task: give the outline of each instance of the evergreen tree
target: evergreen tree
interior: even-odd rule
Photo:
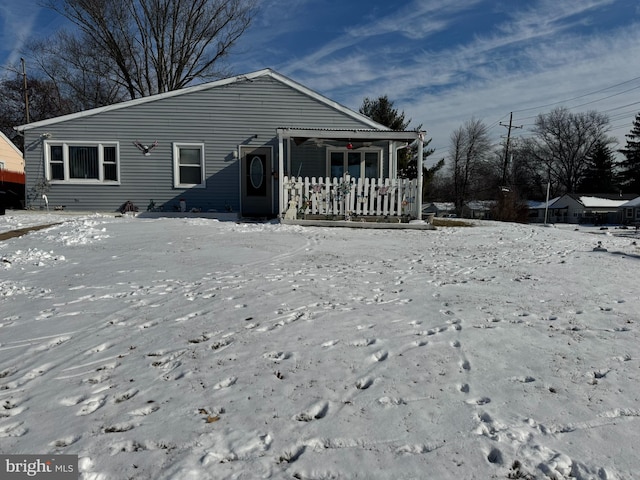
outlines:
[[[393,130],[398,131],[406,130],[411,120],[405,121],[405,116],[404,112],[400,113],[394,107],[394,103],[385,95],[375,99],[365,98],[362,105],[359,110],[360,113],[385,126]]]
[[[405,131],[409,126],[411,120],[405,120],[405,112],[400,112],[394,107],[394,103],[385,95],[375,99],[365,98],[362,105],[359,109],[360,113],[385,126],[395,131]],[[417,155],[416,149],[403,149],[398,152],[398,177],[413,179],[417,178],[417,170],[414,159]],[[424,141],[423,159],[425,159],[434,152],[434,149],[427,147],[431,141],[431,139]],[[422,125],[420,125],[413,130],[418,131],[422,129]],[[437,167],[429,178],[431,178],[435,172],[442,167]],[[429,174],[429,169],[424,169],[423,174]]]
[[[606,143],[599,141],[594,147],[592,152],[588,155],[587,162],[587,167],[582,180],[579,185],[578,190],[579,193],[615,193],[617,190],[616,176],[614,167],[615,163],[612,150]]]
[[[626,158],[620,162],[621,171],[620,178],[624,191],[628,193],[640,193],[640,113],[638,113],[633,123],[633,126],[629,134],[625,135],[627,139],[626,148],[619,150]]]

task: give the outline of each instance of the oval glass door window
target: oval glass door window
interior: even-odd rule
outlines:
[[[260,188],[264,180],[264,167],[262,158],[258,156],[254,156],[250,162],[249,171],[249,176],[252,187],[256,189]]]

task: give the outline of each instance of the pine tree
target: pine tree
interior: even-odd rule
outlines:
[[[612,150],[606,143],[599,141],[594,147],[593,151],[588,155],[587,166],[583,178],[578,187],[578,192],[583,193],[616,193],[618,189],[614,167],[615,162]]]
[[[405,112],[399,112],[394,106],[394,102],[386,95],[373,99],[366,97],[358,112],[385,126],[393,130],[398,131],[406,130],[409,126],[411,119],[405,120]],[[403,149],[398,152],[398,177],[413,179],[417,178],[417,167],[412,159],[418,154],[415,150],[407,149]],[[423,159],[424,159],[433,153],[435,150],[427,147],[431,139],[424,142]],[[420,125],[413,130],[418,131],[422,129],[422,125]],[[427,168],[424,173],[430,173]],[[436,171],[441,167],[437,167]]]
[[[636,193],[640,194],[640,113],[638,113],[633,123],[633,126],[629,134],[625,135],[627,139],[627,143],[625,148],[618,151],[625,156],[625,160],[620,162],[621,171],[620,176],[624,191],[628,193]]]

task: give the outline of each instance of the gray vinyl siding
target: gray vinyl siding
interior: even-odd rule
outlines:
[[[240,205],[239,182],[239,164],[232,154],[239,145],[272,146],[274,169],[277,165],[278,141],[275,130],[280,127],[327,128],[371,128],[362,122],[271,77],[266,76],[155,100],[43,126],[25,131],[27,194],[27,204],[36,208],[42,204],[41,196],[35,192],[34,185],[44,178],[44,155],[41,135],[48,133],[50,141],[64,141],[119,142],[120,185],[51,184],[47,194],[50,206],[64,205],[67,210],[114,211],[126,201],[131,201],[141,210],[145,210],[150,200],[170,211],[184,197],[189,208],[198,207],[205,211],[238,211]],[[203,143],[205,151],[206,188],[179,189],[173,187],[173,142]],[[148,146],[157,140],[159,145],[147,157],[133,143],[137,140]],[[318,157],[320,174],[324,174],[324,153]]]

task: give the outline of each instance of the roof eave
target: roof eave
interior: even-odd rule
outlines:
[[[308,138],[342,140],[387,140],[412,142],[418,139],[425,132],[413,131],[375,130],[347,129],[315,129],[293,128],[278,128],[276,132],[284,138]]]

